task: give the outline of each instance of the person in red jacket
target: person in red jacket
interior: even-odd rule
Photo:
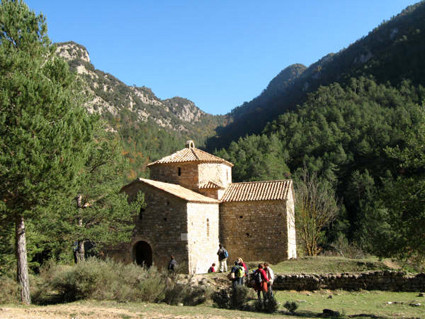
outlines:
[[[261,294],[263,295],[263,303],[268,297],[268,293],[267,295],[268,289],[268,282],[269,280],[267,276],[267,273],[265,272],[263,264],[259,264],[257,270],[255,270],[253,275],[255,283],[254,288],[257,292],[258,300],[262,303]]]

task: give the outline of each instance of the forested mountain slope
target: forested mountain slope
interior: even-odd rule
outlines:
[[[106,119],[110,130],[115,131],[121,135],[124,146],[125,154],[130,160],[132,168],[127,177],[131,179],[144,174],[145,165],[149,162],[171,153],[182,147],[187,139],[194,139],[198,146],[202,146],[206,138],[215,134],[214,129],[219,125],[224,125],[225,116],[213,116],[202,111],[190,100],[179,97],[163,100],[159,99],[150,88],[144,87],[128,86],[112,75],[96,69],[91,63],[87,49],[83,46],[73,42],[57,43],[57,53],[67,61],[73,71],[79,74],[82,79],[86,82],[89,96],[86,106],[90,112],[96,112]]]
[[[425,244],[423,240],[423,231],[425,224],[425,118],[425,2],[405,9],[401,14],[377,28],[348,48],[337,54],[328,56],[303,71],[301,66],[300,72],[282,86],[279,93],[271,94],[268,89],[259,97],[233,112],[234,122],[228,127],[218,131],[220,135],[214,140],[210,140],[208,146],[229,145],[216,154],[234,163],[233,176],[235,181],[274,179],[292,176],[298,196],[300,190],[314,180],[315,192],[319,190],[328,197],[323,203],[328,203],[336,199],[339,203],[338,215],[334,221],[316,229],[317,240],[322,247],[337,246],[349,242],[364,251],[379,255],[421,260],[425,260]],[[299,227],[297,235],[300,240],[304,231],[316,223],[314,215],[303,215],[304,208],[297,206],[297,212]],[[312,233],[308,232],[305,238],[310,241]],[[301,224],[302,216],[306,217],[306,224]]]
[[[207,148],[213,150],[228,146],[230,142],[248,134],[260,134],[267,123],[289,110],[293,110],[307,99],[308,93],[313,92],[320,86],[328,85],[334,82],[347,83],[351,77],[368,76],[373,76],[378,83],[384,83],[389,82],[394,85],[398,84],[404,79],[410,80],[414,85],[425,84],[425,3],[422,2],[407,8],[400,14],[371,31],[368,35],[360,39],[353,44],[337,53],[328,55],[307,68],[301,65],[293,65],[282,71],[257,98],[236,108],[229,115],[231,124],[217,129],[217,135],[208,141]]]

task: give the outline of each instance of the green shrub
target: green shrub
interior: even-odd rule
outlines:
[[[164,302],[171,305],[176,305],[180,303],[186,306],[195,306],[203,303],[210,298],[211,294],[211,288],[202,285],[200,286],[192,286],[188,284],[180,283],[177,282],[177,276],[172,276],[167,279],[167,288],[165,292]]]
[[[214,305],[215,306],[219,308],[228,309],[230,309],[230,302],[231,296],[230,298],[230,293],[229,289],[222,289],[218,291],[217,291],[212,294],[212,298]]]
[[[0,276],[0,304],[17,303],[21,302],[20,301],[20,293],[19,286],[17,282],[11,278],[5,275],[4,276]]]
[[[278,310],[278,305],[277,301],[274,296],[269,296],[268,299],[262,301],[258,300],[254,303],[254,307],[255,311],[260,312],[274,313],[275,312]]]
[[[253,310],[249,306],[248,302],[254,298],[253,290],[245,286],[237,286],[236,289],[222,289],[219,291],[212,294],[212,299],[216,307],[228,309]]]
[[[253,298],[250,297],[250,292],[252,292],[252,290],[245,286],[236,286],[236,288],[231,290],[230,299],[230,305],[231,309],[246,309],[248,304],[248,301]]]
[[[286,301],[286,304],[285,302],[284,306],[291,314],[295,313],[296,309],[297,311],[298,305],[296,302],[290,301]]]
[[[265,312],[272,313],[276,312],[278,309],[278,303],[274,296],[269,296],[269,298],[265,301],[264,310]]]
[[[34,302],[42,304],[56,302],[67,302],[84,299],[128,301],[135,301],[156,302],[164,299],[166,287],[166,274],[159,272],[154,266],[148,269],[132,264],[125,265],[109,260],[104,261],[93,258],[73,266],[55,265],[50,265],[47,269],[43,269],[40,274],[42,283],[38,288],[34,295],[35,299]]]

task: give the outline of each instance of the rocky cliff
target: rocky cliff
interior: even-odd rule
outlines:
[[[128,112],[139,121],[145,122],[149,121],[165,129],[182,133],[192,138],[202,139],[214,134],[214,128],[223,124],[224,116],[214,116],[206,113],[201,110],[191,101],[184,98],[178,97],[162,100],[155,95],[151,89],[144,86],[139,87],[127,85],[112,75],[96,69],[91,63],[89,54],[87,49],[83,46],[74,42],[57,43],[57,54],[68,62],[72,70],[79,74],[85,81],[91,94],[89,101],[86,105],[90,112],[97,112],[106,117],[118,117],[121,112]],[[195,131],[197,136],[191,136],[192,131]],[[205,132],[200,135],[199,132]]]

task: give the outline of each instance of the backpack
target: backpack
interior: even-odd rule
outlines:
[[[257,271],[254,272],[254,278],[255,284],[259,285],[261,284],[263,280],[261,272],[257,270]]]
[[[236,269],[235,274],[236,278],[240,278],[244,277],[245,273],[244,268],[241,266],[236,266]]]
[[[223,255],[224,253],[224,258],[228,258],[229,254],[228,256],[228,253],[226,249],[222,249],[224,250]]]

